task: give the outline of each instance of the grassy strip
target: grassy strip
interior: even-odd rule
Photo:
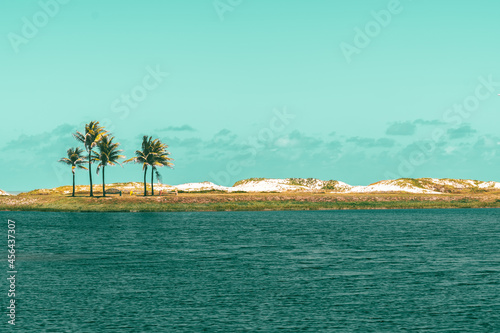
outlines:
[[[365,201],[317,201],[288,199],[267,201],[259,200],[251,200],[208,202],[172,202],[156,198],[149,199],[141,198],[134,200],[124,200],[117,198],[73,198],[57,196],[38,200],[29,200],[15,204],[0,201],[0,210],[17,211],[48,211],[57,212],[61,211],[74,212],[180,212],[207,211],[256,211],[273,210],[277,211],[290,210],[344,210],[373,209],[413,209],[436,208],[500,208],[500,201],[484,201],[475,199],[437,200],[389,200],[379,201],[375,200]]]

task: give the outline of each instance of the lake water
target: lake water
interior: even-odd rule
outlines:
[[[271,332],[390,332],[394,331],[445,332],[500,332],[500,209],[469,210],[418,210],[283,212],[153,213],[68,213],[0,212],[5,240],[8,218],[16,220],[17,279],[16,284],[17,307],[16,330],[24,332],[239,332],[248,331]],[[0,283],[3,313],[0,331],[6,331],[7,323],[7,251],[4,245]]]

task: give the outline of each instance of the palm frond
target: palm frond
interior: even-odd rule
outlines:
[[[73,173],[75,169],[76,168],[83,168],[82,164],[87,162],[86,158],[82,155],[83,151],[81,148],[77,147],[78,148],[69,148],[66,153],[67,153],[67,157],[62,158],[57,162],[60,162],[71,166],[72,168]]]
[[[77,132],[73,134],[73,137],[79,141],[83,143],[85,143],[85,135],[84,135],[78,131]]]
[[[113,166],[117,164],[122,165],[117,161],[126,157],[120,154],[123,150],[119,149],[119,143],[113,143],[114,137],[107,134],[101,136],[99,141],[96,144],[98,148],[98,152],[93,152],[92,159],[99,163],[97,171],[98,172],[100,168],[108,165]],[[130,161],[134,161],[131,158]]]
[[[108,133],[104,128],[105,127],[100,126],[98,121],[92,121],[85,125],[85,129],[84,134],[78,131],[72,135],[79,141],[84,144],[86,150],[88,151],[94,148],[100,140],[102,136]]]

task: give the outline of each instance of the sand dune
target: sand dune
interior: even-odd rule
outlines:
[[[291,178],[281,179],[251,178],[236,182],[233,186],[228,187],[209,182],[187,183],[178,185],[154,184],[155,193],[176,191],[183,192],[219,191],[228,192],[311,192],[346,193],[372,193],[395,192],[431,194],[450,193],[457,193],[471,191],[500,190],[500,182],[487,181],[452,179],[421,178],[415,179],[405,178],[393,180],[384,180],[365,186],[353,186],[337,180],[330,180],[326,181],[312,178]],[[126,193],[132,192],[139,194],[143,192],[144,186],[142,182],[130,182],[128,183],[114,183],[106,185],[106,189],[118,189]],[[58,193],[69,194],[73,191],[71,186],[63,186],[52,189],[40,189],[29,192],[33,194],[54,194]],[[88,186],[79,185],[75,187],[77,192],[88,192]],[[95,185],[94,190],[101,191],[101,185]],[[6,191],[0,191],[0,195],[9,195]],[[147,184],[148,192],[150,191],[150,184]]]

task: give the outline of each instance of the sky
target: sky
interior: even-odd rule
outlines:
[[[70,147],[80,146],[71,133],[84,130],[84,124],[97,119],[113,134],[128,158],[140,147],[142,135],[150,135],[168,144],[175,167],[161,170],[163,184],[209,181],[225,186],[249,177],[280,178],[296,177],[340,180],[352,185],[365,185],[384,179],[408,177],[456,178],[500,181],[500,45],[498,41],[500,1],[362,0],[356,1],[214,0],[86,1],[70,0],[0,1],[0,104],[1,116],[0,147],[0,190],[21,191],[71,184],[71,168],[57,162]],[[106,182],[142,181],[141,165],[127,164],[106,169]],[[89,184],[88,175],[83,171],[77,173],[77,184]]]

